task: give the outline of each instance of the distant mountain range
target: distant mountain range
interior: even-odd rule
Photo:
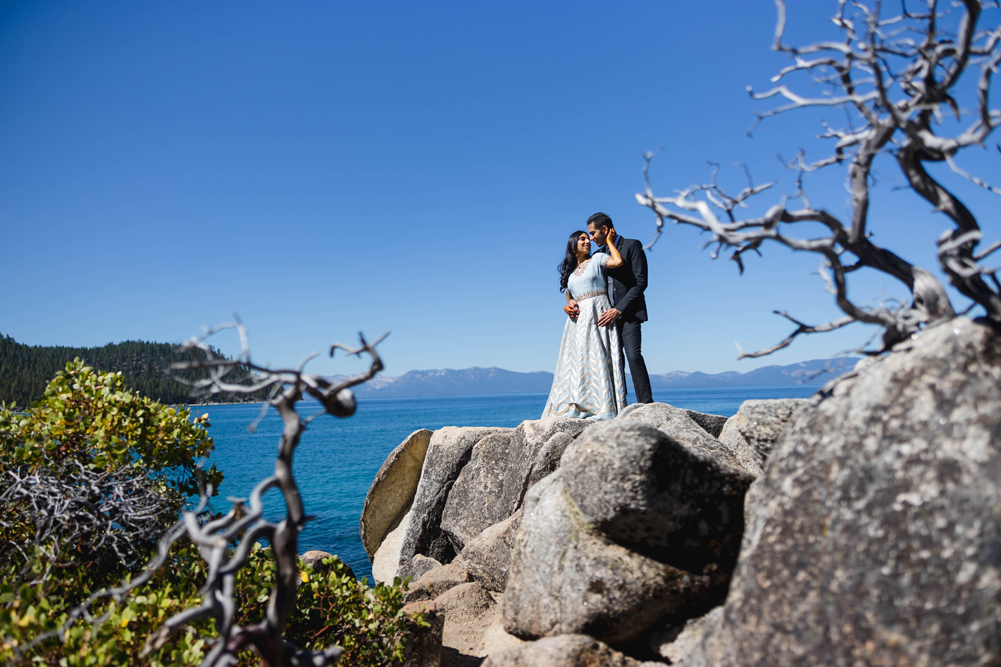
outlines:
[[[494,367],[488,368],[474,367],[460,370],[448,369],[410,371],[398,377],[379,376],[353,389],[358,397],[406,397],[535,393],[549,393],[554,375],[548,372],[514,372]],[[716,387],[762,385],[792,385],[799,384],[820,385],[854,368],[859,358],[841,357],[831,360],[812,360],[790,365],[771,365],[743,373],[735,371],[713,374],[677,371],[650,376],[653,390],[696,387]],[[333,381],[344,376],[334,376]],[[631,377],[627,381],[631,388]]]

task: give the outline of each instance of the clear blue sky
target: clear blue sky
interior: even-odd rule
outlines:
[[[392,330],[382,349],[390,376],[412,369],[496,366],[518,371],[553,370],[564,318],[556,271],[568,235],[598,209],[611,214],[621,235],[649,241],[654,217],[636,203],[644,151],[665,148],[651,171],[657,188],[666,193],[707,177],[706,159],[720,161],[737,187],[744,177],[729,164],[746,162],[760,181],[785,177],[774,154],[793,155],[817,133],[816,115],[780,116],[747,138],[753,112],[769,106],[749,99],[744,86],[765,88],[786,59],[770,51],[776,8],[767,0],[708,0],[704,2],[557,3],[133,2],[0,4],[0,232],[0,332],[27,344],[89,346],[130,339],[180,341],[238,312],[248,326],[256,360],[289,365],[331,343]],[[785,309],[815,323],[839,315],[814,272],[818,260],[773,247],[740,278],[732,262],[711,260],[694,231],[671,227],[649,255],[650,283],[644,349],[651,372],[739,370],[828,356],[863,343],[871,333],[861,329],[807,339],[765,360],[736,362],[735,341],[748,350],[769,346],[791,331],[771,310]],[[877,237],[912,261],[934,270],[934,243],[946,222],[891,190],[901,179],[891,168],[875,213]],[[797,42],[827,34],[834,1],[790,0],[790,36]],[[812,183],[814,203],[843,214],[847,196],[838,173]],[[860,300],[900,294],[892,281],[878,276],[860,282]],[[319,372],[352,371],[353,365],[322,361]]]

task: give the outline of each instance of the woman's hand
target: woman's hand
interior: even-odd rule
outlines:
[[[617,236],[613,229],[610,229],[606,237],[606,248],[610,257],[606,262],[605,265],[606,270],[616,269],[622,266],[624,261],[620,253],[615,244]]]
[[[579,308],[577,304],[576,300],[568,300],[567,304],[564,308],[565,313],[573,320],[576,321],[579,315]]]

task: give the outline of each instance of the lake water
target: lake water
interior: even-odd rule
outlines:
[[[384,458],[412,432],[421,428],[436,429],[446,426],[490,426],[513,427],[528,419],[537,419],[545,406],[547,394],[377,399],[359,399],[357,414],[344,420],[325,415],[313,421],[303,436],[294,460],[294,472],[302,494],[307,514],[316,517],[300,535],[300,553],[314,548],[336,554],[352,567],[358,577],[371,577],[371,567],[359,537],[360,514],[366,493]],[[273,409],[252,434],[246,429],[260,413],[260,404],[207,406],[192,410],[209,413],[215,449],[210,459],[225,473],[225,480],[211,506],[217,511],[228,511],[227,496],[247,497],[257,482],[272,474],[282,423]],[[682,408],[729,416],[735,413],[744,400],[811,396],[817,386],[738,387],[681,389],[654,392],[654,400]],[[273,520],[282,517],[284,508],[278,491],[270,491],[265,498],[266,515]],[[318,404],[305,401],[300,412],[306,416],[315,412]]]

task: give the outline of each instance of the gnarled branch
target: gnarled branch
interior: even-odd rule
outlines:
[[[825,124],[821,138],[834,141],[833,154],[808,163],[802,154],[788,166],[797,173],[798,198],[805,207],[791,211],[785,198],[759,218],[737,218],[733,211],[764,189],[727,198],[717,184],[715,168],[708,184],[687,187],[672,197],[656,197],[649,182],[650,153],[644,167],[645,191],[636,198],[656,215],[656,243],[667,220],[696,227],[712,234],[712,244],[733,249],[731,257],[743,272],[742,254],[750,250],[758,252],[765,241],[822,255],[837,305],[849,320],[879,325],[884,331],[882,350],[911,334],[927,323],[956,315],[947,293],[937,277],[871,241],[869,212],[875,162],[889,156],[902,169],[912,190],[945,215],[951,226],[937,246],[940,268],[959,292],[984,309],[987,317],[1001,324],[1001,287],[994,269],[978,264],[1001,245],[978,251],[981,233],[977,218],[949,188],[929,175],[923,163],[946,161],[955,174],[998,195],[1001,191],[962,170],[954,158],[968,146],[981,145],[1001,122],[1001,111],[990,105],[990,86],[1001,60],[1001,23],[984,31],[977,26],[991,8],[997,22],[997,4],[979,0],[965,0],[943,10],[935,0],[927,1],[927,11],[883,15],[882,2],[839,0],[833,21],[842,31],[843,39],[792,47],[786,41],[785,0],[776,0],[778,12],[773,48],[794,59],[773,78],[774,87],[760,94],[749,88],[753,99],[783,98],[787,103],[756,114],[757,122],[796,109],[821,106],[844,109],[848,115],[845,128]],[[852,199],[850,222],[845,223],[822,208],[813,206],[802,191],[806,174],[846,162]],[[894,277],[912,293],[912,303],[892,307],[886,304],[860,306],[847,297],[846,275],[865,267]],[[963,114],[959,104],[961,74],[979,69],[973,113]],[[836,89],[828,95],[798,92],[781,80],[797,72],[812,75],[814,82]],[[761,354],[783,348],[798,335],[841,328],[844,318],[813,328],[800,324],[793,336]],[[793,234],[794,224],[816,222],[828,228],[827,236],[813,239]],[[950,111],[959,123],[945,126],[939,120]]]

